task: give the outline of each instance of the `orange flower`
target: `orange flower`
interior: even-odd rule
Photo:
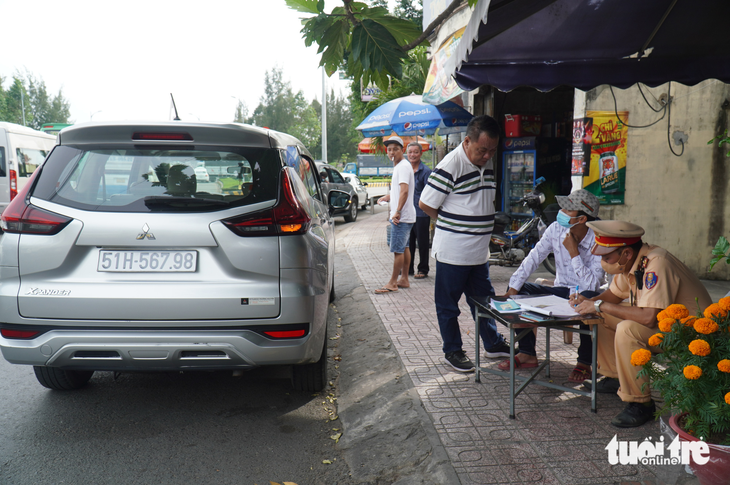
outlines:
[[[707,318],[718,317],[724,317],[728,315],[728,311],[723,309],[719,304],[713,303],[706,308],[703,315]]]
[[[687,308],[683,305],[679,304],[673,304],[669,306],[663,311],[667,312],[667,317],[676,319],[680,319],[685,318],[689,316],[689,312]]]
[[[675,322],[677,320],[670,318],[666,318],[662,320],[661,320],[658,325],[660,331],[665,332],[663,333],[668,333],[672,331],[672,326]]]
[[[722,298],[721,298],[718,303],[718,304],[723,310],[730,311],[730,296]]]
[[[722,360],[718,362],[717,366],[720,371],[726,373],[730,373],[730,360],[726,359],[722,359]]]
[[[708,318],[700,318],[695,321],[693,326],[695,330],[699,333],[704,334],[711,334],[717,331],[719,328],[718,324],[712,320]]]
[[[640,366],[644,365],[650,361],[652,353],[649,350],[641,348],[633,352],[631,358],[631,364],[635,366]]]
[[[660,333],[659,333],[652,335],[648,340],[648,345],[653,346],[658,346],[662,341],[664,336]]]
[[[702,375],[702,371],[700,367],[694,365],[691,365],[684,367],[683,372],[685,378],[692,380],[696,380]]]
[[[726,403],[730,405],[730,392],[726,394],[725,394],[724,398]]]
[[[689,316],[680,320],[682,324],[683,324],[686,326],[693,326],[694,323],[697,319],[698,318],[693,316]]]
[[[666,310],[661,310],[657,315],[657,320],[658,322],[664,319],[669,318],[668,314],[667,314]]]
[[[709,343],[702,339],[698,339],[692,341],[689,345],[689,349],[692,354],[699,356],[705,356],[709,355],[710,351],[711,351]]]

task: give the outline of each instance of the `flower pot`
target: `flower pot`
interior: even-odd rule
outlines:
[[[730,447],[708,443],[710,454],[710,459],[705,465],[699,465],[691,461],[690,468],[698,479],[701,485],[726,485],[729,483],[730,471]],[[682,418],[684,414],[670,416],[669,425],[679,436],[681,441],[700,441],[700,440],[684,431],[679,425],[678,420]]]

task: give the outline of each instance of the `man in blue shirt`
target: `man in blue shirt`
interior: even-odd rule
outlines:
[[[411,256],[409,271],[409,275],[413,275],[415,279],[422,279],[427,277],[429,270],[429,236],[430,218],[419,206],[420,197],[423,190],[427,183],[431,169],[421,162],[422,150],[420,144],[414,141],[407,144],[407,157],[413,169],[415,182],[414,200],[414,204],[416,211],[416,221],[410,235],[409,245]],[[419,259],[418,272],[414,276],[414,271],[416,250],[416,243],[417,241]]]

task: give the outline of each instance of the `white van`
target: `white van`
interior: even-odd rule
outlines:
[[[56,144],[56,136],[51,135],[16,124],[5,122],[0,122],[0,213],[25,185],[30,177],[36,169],[44,160]]]

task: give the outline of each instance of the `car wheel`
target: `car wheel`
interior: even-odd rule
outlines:
[[[334,302],[336,297],[335,290],[334,279],[333,279],[331,287],[329,299],[329,303],[333,303]]]
[[[366,197],[365,199],[365,203],[360,207],[364,210],[366,210],[371,204],[371,202],[369,197]]]
[[[47,388],[55,390],[72,390],[80,388],[86,385],[94,373],[94,371],[78,371],[64,370],[56,367],[34,366],[34,370],[36,377],[40,384]]]
[[[355,196],[352,200],[352,201],[350,209],[348,213],[344,215],[344,220],[349,223],[351,222],[355,222],[357,218],[358,212],[358,200]]]
[[[327,367],[327,339],[326,334],[323,343],[323,348],[318,362],[310,364],[298,365],[293,365],[291,380],[293,388],[298,391],[311,392],[316,392],[320,391],[325,387],[327,376],[326,377]]]

